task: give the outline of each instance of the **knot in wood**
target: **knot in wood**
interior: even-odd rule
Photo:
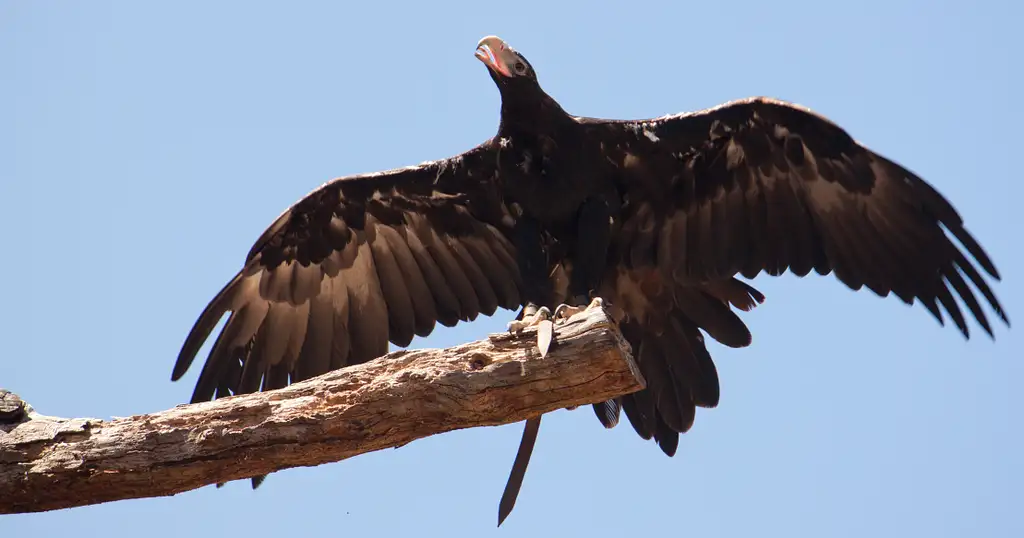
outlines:
[[[476,353],[472,355],[469,364],[469,368],[472,370],[480,370],[482,369],[491,363],[491,358],[484,354],[480,353]]]

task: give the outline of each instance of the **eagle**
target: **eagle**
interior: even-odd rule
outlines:
[[[948,200],[913,172],[862,145],[838,125],[802,106],[762,96],[738,100],[700,111],[639,120],[602,119],[571,115],[540,87],[536,71],[525,56],[494,35],[480,39],[475,52],[501,93],[500,122],[495,136],[461,154],[415,166],[338,178],[321,185],[282,213],[253,244],[241,268],[207,305],[184,341],[171,378],[180,379],[223,316],[229,314],[198,377],[191,402],[272,389],[386,355],[390,344],[406,348],[416,336],[427,337],[438,324],[448,327],[505,309],[518,313],[509,330],[537,326],[541,353],[550,345],[551,324],[592,305],[607,308],[626,339],[647,382],[646,389],[592,406],[603,427],[612,428],[624,413],[635,432],[673,457],[681,434],[692,428],[696,407],[713,408],[720,402],[719,378],[704,335],[732,348],[749,346],[752,336],[736,311],[749,311],[764,300],[763,294],[744,281],[760,274],[833,275],[849,288],[920,303],[942,326],[947,318],[969,339],[968,315],[994,339],[981,298],[1008,328],[1009,320],[981,271],[997,282],[1001,275]],[[540,416],[528,421],[499,509],[499,526],[514,505],[538,432]]]

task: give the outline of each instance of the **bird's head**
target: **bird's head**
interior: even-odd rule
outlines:
[[[502,121],[499,131],[517,125],[532,131],[542,127],[537,126],[557,122],[570,121],[570,117],[540,86],[533,68],[523,55],[512,48],[504,41],[496,36],[488,36],[479,41],[475,55],[485,64],[501,95],[501,115]]]
[[[512,85],[526,84],[535,85],[537,81],[535,72],[525,57],[516,51],[500,38],[496,36],[488,36],[479,41],[475,54],[488,68],[491,75],[500,88]]]

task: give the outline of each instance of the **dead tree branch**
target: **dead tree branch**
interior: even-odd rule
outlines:
[[[575,316],[555,329],[557,342],[543,359],[536,350],[536,332],[492,335],[487,339],[451,348],[393,352],[381,359],[343,369],[278,390],[177,407],[161,412],[110,420],[46,417],[22,405],[12,394],[0,397],[0,513],[36,512],[134,498],[165,496],[209,485],[299,466],[314,466],[389,447],[398,447],[417,439],[457,429],[513,423],[551,411],[600,401],[643,388],[643,381],[626,344],[603,310],[597,309]]]

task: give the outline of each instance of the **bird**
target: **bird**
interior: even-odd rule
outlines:
[[[716,408],[720,397],[719,375],[706,346],[706,336],[732,349],[750,346],[753,335],[738,315],[762,304],[766,297],[746,281],[763,274],[831,275],[848,288],[896,298],[909,306],[919,302],[943,327],[948,318],[966,340],[971,338],[970,317],[994,340],[994,332],[982,302],[1009,328],[1010,320],[989,284],[1003,277],[951,203],[922,177],[867,147],[829,119],[801,105],[764,96],[733,100],[710,108],[646,119],[604,119],[570,114],[542,88],[533,65],[499,36],[481,38],[473,55],[483,63],[501,95],[497,134],[461,154],[412,166],[340,177],[324,183],[284,211],[252,245],[241,268],[205,307],[183,343],[171,379],[181,379],[221,318],[228,314],[196,381],[191,402],[272,389],[386,355],[390,344],[404,348],[439,325],[449,327],[503,310],[518,312],[508,330],[537,327],[539,352],[550,347],[551,325],[588,308],[606,308],[630,346],[647,385],[644,389],[591,406],[603,427],[613,428],[624,413],[635,432],[671,458],[694,421],[696,407]],[[525,421],[524,434],[499,505],[498,526],[513,509],[539,430],[540,416]]]

